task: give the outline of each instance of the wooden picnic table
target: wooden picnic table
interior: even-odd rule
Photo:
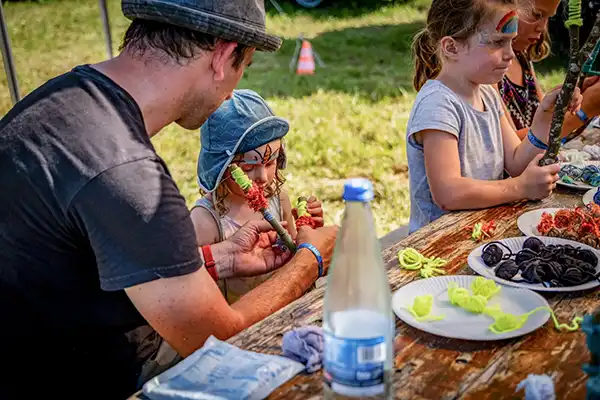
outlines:
[[[448,339],[425,333],[409,326],[396,317],[396,328],[393,390],[397,399],[490,399],[523,398],[523,392],[515,394],[516,385],[530,374],[548,374],[554,378],[557,399],[585,399],[587,376],[581,367],[590,360],[583,332],[565,333],[558,332],[550,320],[541,328],[526,336],[503,341],[477,342]],[[573,207],[582,205],[582,192],[569,191],[559,188],[546,200],[535,202],[523,202],[476,211],[459,212],[448,214],[397,243],[382,250],[392,292],[417,278],[415,273],[398,268],[397,253],[401,248],[412,247],[426,255],[448,259],[447,274],[475,274],[467,265],[467,258],[470,252],[481,243],[473,242],[465,228],[481,221],[496,220],[497,229],[493,239],[522,236],[516,225],[517,217],[528,210],[549,207]],[[230,343],[244,349],[262,353],[281,354],[281,340],[284,333],[296,327],[308,324],[321,324],[324,286],[308,293],[288,306],[230,339]],[[600,303],[597,289],[585,292],[544,294],[560,321],[569,322],[574,316],[592,312]],[[276,390],[269,399],[300,399],[319,398],[322,393],[322,373],[318,372],[310,375],[298,375]]]

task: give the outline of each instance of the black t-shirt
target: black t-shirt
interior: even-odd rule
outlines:
[[[124,398],[133,393],[143,357],[129,332],[147,324],[124,293],[124,288],[163,277],[179,276],[199,269],[199,259],[194,231],[187,207],[165,164],[156,153],[146,131],[141,111],[131,96],[109,78],[88,66],[81,66],[48,82],[22,100],[0,122],[0,339],[3,362],[0,398],[8,398],[12,390],[19,390],[20,398],[38,390],[65,398],[77,395],[76,391],[86,388],[86,396],[110,399]],[[24,381],[29,386],[14,388]]]

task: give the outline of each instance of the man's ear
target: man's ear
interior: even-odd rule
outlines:
[[[449,36],[445,36],[447,37],[442,38],[440,42],[440,50],[442,54],[445,58],[452,59],[450,60],[456,59],[462,47],[462,45],[453,38]]]
[[[238,44],[234,42],[228,42],[219,40],[216,45],[215,49],[212,53],[212,60],[211,65],[213,72],[214,76],[214,80],[219,81],[224,80],[225,76],[225,71],[228,66],[232,63],[231,59],[236,48]]]

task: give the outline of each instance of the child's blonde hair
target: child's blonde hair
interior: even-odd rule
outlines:
[[[551,53],[551,40],[547,29],[545,29],[543,34],[541,38],[534,44],[529,47],[526,53],[530,61],[537,62],[541,61],[548,57]]]
[[[433,0],[428,13],[426,27],[414,37],[412,48],[413,53],[415,74],[413,84],[416,90],[420,90],[427,80],[436,78],[441,71],[442,61],[439,55],[439,44],[443,37],[449,36],[457,40],[466,40],[478,31],[481,25],[487,21],[499,7],[505,6],[510,7],[516,7],[517,0]]]

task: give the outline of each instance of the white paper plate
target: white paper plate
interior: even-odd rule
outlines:
[[[598,188],[594,188],[589,190],[588,190],[584,195],[582,200],[585,206],[586,205],[587,207],[588,204],[593,203],[593,199],[595,194],[598,190]]]
[[[563,208],[544,208],[542,209],[538,209],[526,212],[519,216],[517,220],[517,225],[519,229],[524,235],[529,236],[539,236],[540,232],[536,229],[541,219],[542,214],[545,212],[549,213],[553,215]]]
[[[469,289],[472,282],[476,277],[465,275],[450,275],[418,280],[412,282],[402,287],[395,292],[392,298],[392,307],[398,318],[415,328],[429,333],[449,338],[482,341],[502,340],[525,335],[537,329],[546,323],[550,315],[547,311],[539,311],[530,316],[524,326],[520,330],[499,334],[495,334],[488,329],[495,322],[490,316],[473,314],[449,303],[447,293],[448,284],[455,281],[459,286]],[[489,305],[500,305],[503,312],[519,315],[524,314],[538,307],[548,306],[547,301],[540,295],[530,290],[502,286],[501,291],[490,299]],[[434,300],[431,316],[444,315],[444,319],[439,321],[423,322],[417,321],[405,307],[410,307],[415,297],[424,294],[433,294]]]
[[[559,179],[556,184],[578,190],[584,190],[595,189],[595,187],[580,181],[575,181],[575,184],[566,183]],[[561,169],[563,165],[568,165],[572,164],[580,168],[584,168],[588,165],[593,165],[600,166],[600,161],[589,160],[584,163],[586,164],[570,163],[560,163]]]
[[[519,283],[499,278],[495,275],[494,268],[488,267],[481,258],[482,250],[485,244],[473,250],[468,257],[468,264],[474,271],[486,278],[491,279],[501,284],[510,286],[531,289],[536,291],[553,292],[571,292],[590,289],[600,286],[599,280],[593,280],[584,284],[570,287],[546,287],[542,284]],[[541,236],[535,236],[539,239],[546,245],[569,244],[573,246],[593,251],[600,260],[600,253],[595,249],[590,246],[577,242],[560,238]],[[523,244],[527,237],[515,237],[498,240],[509,248],[515,253],[521,250]],[[600,272],[600,266],[596,265],[596,272]],[[518,280],[520,276],[518,273],[516,277]]]
[[[585,183],[576,180],[574,184],[563,182],[563,181],[559,179],[556,183],[557,183],[557,185],[568,187],[573,189],[582,190],[588,190],[594,188],[594,187]]]

